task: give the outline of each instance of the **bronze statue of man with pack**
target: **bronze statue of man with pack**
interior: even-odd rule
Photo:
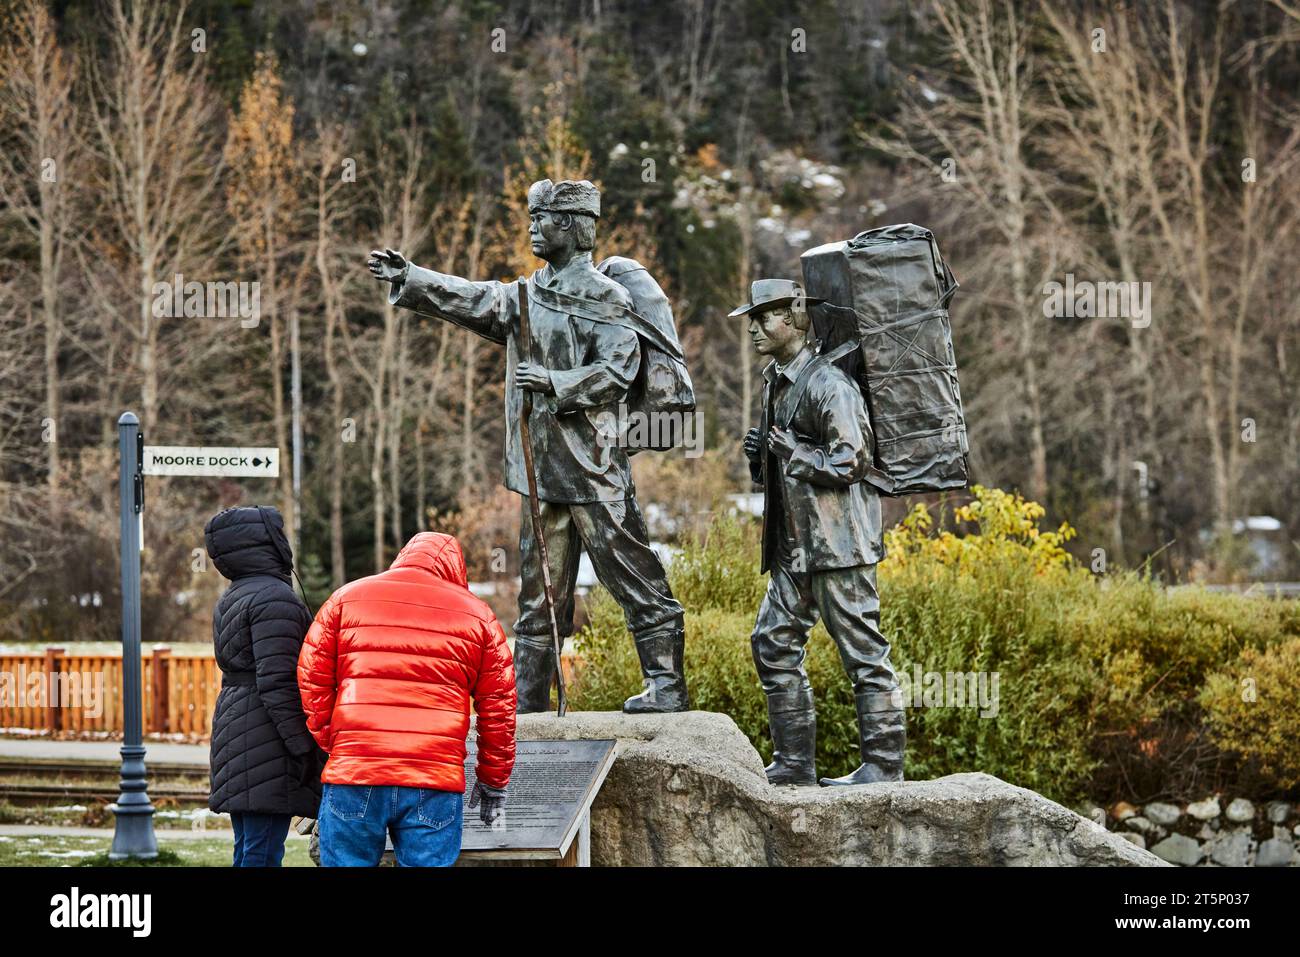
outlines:
[[[756,351],[771,359],[764,371],[762,424],[745,435],[744,447],[754,481],[765,489],[762,568],[772,574],[751,637],[753,657],[766,698],[775,758],[766,770],[770,784],[801,786],[816,785],[815,756],[816,722],[813,692],[804,664],[805,647],[817,619],[824,621],[853,684],[860,730],[863,766],[846,779],[823,779],[822,784],[853,784],[902,779],[905,721],[898,681],[889,658],[889,645],[880,631],[875,566],[884,556],[881,504],[876,490],[865,481],[873,442],[865,405],[856,384],[832,362],[839,356],[820,353],[818,340],[811,335],[806,296],[797,282],[769,278],[751,284],[751,301],[730,314],[747,322]]]
[[[641,664],[645,689],[622,706],[629,713],[682,711],[689,707],[683,664],[683,609],[671,593],[664,567],[652,549],[635,494],[628,455],[641,449],[670,447],[681,431],[636,429],[648,438],[630,445],[614,425],[644,416],[679,415],[694,410],[694,394],[667,299],[654,279],[635,261],[614,256],[597,266],[591,260],[601,196],[592,182],[541,180],[528,191],[530,249],[546,263],[526,280],[475,282],[416,266],[395,250],[372,251],[367,266],[375,278],[391,283],[389,299],[393,304],[455,323],[507,348],[505,485],[522,496],[520,616],[515,624],[514,662],[519,712],[547,711],[552,683],[559,686],[560,712],[565,706],[559,647],[573,629],[574,593],[581,550],[586,549],[598,579],[622,606]]]
[[[906,719],[888,642],[881,631],[876,566],[885,556],[880,496],[965,487],[967,483],[966,436],[946,305],[957,286],[928,230],[906,224],[871,231],[806,252],[802,258],[806,288],[790,280],[766,279],[752,283],[751,301],[730,315],[747,320],[756,351],[772,359],[764,371],[762,424],[744,437],[752,477],[765,491],[762,568],[772,574],[751,638],[754,660],[767,700],[775,760],[766,769],[770,784],[815,785],[816,721],[813,694],[804,665],[805,646],[818,617],[825,622],[854,688],[861,766],[845,777],[820,779],[824,787],[903,780]]]

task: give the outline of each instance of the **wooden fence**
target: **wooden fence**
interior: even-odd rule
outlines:
[[[61,647],[47,647],[43,653],[0,653],[0,727],[55,732],[123,732],[122,683],[121,654],[69,654]],[[172,655],[169,647],[159,646],[143,656],[143,733],[177,733],[201,737],[210,736],[213,711],[221,686],[221,674],[213,657],[201,655]],[[567,685],[573,680],[578,658],[567,653],[561,658]],[[89,683],[97,698],[88,701],[80,687]]]
[[[49,647],[42,653],[0,654],[0,728],[17,728],[58,732],[119,732],[123,731],[122,663],[120,654],[67,654],[63,648]],[[172,656],[169,648],[159,646],[143,656],[143,733],[178,733],[205,737],[210,733],[212,714],[221,685],[221,675],[213,656]]]

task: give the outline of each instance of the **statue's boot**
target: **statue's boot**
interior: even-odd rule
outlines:
[[[774,746],[773,762],[765,768],[768,782],[773,785],[814,786],[818,783],[815,768],[816,718],[811,690],[788,693],[769,694],[767,700],[770,728]]]
[[[550,711],[550,692],[554,679],[555,661],[553,644],[549,641],[516,635],[514,649],[514,667],[518,714]]]
[[[689,701],[683,668],[684,646],[684,629],[679,625],[635,638],[635,644],[643,676],[644,690],[639,694],[629,698],[623,704],[623,712],[631,714],[677,712],[689,710]]]
[[[886,782],[903,781],[906,734],[906,713],[897,707],[899,699],[897,692],[863,694],[856,696],[862,766],[846,776],[835,778],[822,778],[820,782],[823,786],[846,786]]]

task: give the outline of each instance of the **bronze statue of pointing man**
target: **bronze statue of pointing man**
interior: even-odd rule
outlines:
[[[627,452],[597,426],[616,418],[634,383],[651,341],[671,351],[677,340],[647,327],[626,287],[597,269],[592,259],[601,196],[592,182],[541,180],[528,191],[529,233],[532,253],[545,263],[525,282],[472,281],[418,266],[393,249],[372,252],[366,265],[376,278],[390,283],[390,303],[457,324],[507,348],[505,485],[524,498],[521,531],[522,581],[515,632],[514,662],[519,712],[547,711],[551,685],[556,679],[556,659],[538,539],[533,526],[520,424],[524,389],[533,394],[529,424],[542,536],[545,541],[559,640],[573,632],[575,586],[581,550],[586,549],[600,582],[622,606],[639,657],[645,690],[623,704],[628,713],[679,711],[689,707],[683,667],[683,607],[673,598],[663,566],[653,550],[636,498]],[[521,297],[526,297],[530,351],[521,350]]]

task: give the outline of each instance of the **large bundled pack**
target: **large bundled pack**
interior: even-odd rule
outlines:
[[[875,462],[869,481],[888,496],[965,488],[969,482],[968,445],[947,306],[957,284],[930,231],[914,224],[899,224],[865,231],[849,240],[827,244],[805,252],[801,258],[805,290],[810,300],[823,299],[809,309],[815,332],[822,340],[824,353],[842,346],[849,350],[838,364],[857,381],[865,397],[875,437]]]
[[[633,309],[615,320],[636,332],[641,339],[641,360],[636,378],[630,388],[626,405],[630,416],[636,416],[637,422],[618,422],[619,444],[630,454],[645,450],[668,450],[685,444],[691,434],[686,419],[695,411],[696,399],[669,301],[657,282],[639,262],[625,257],[611,256],[601,262],[596,269],[627,289],[633,300]]]

